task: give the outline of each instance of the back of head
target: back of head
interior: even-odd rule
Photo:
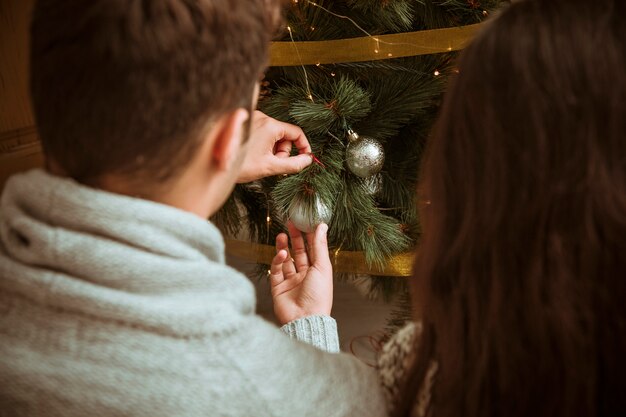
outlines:
[[[38,128],[46,156],[54,161],[71,177],[89,183],[106,173],[127,174],[158,182],[174,176],[190,159],[202,138],[202,134],[216,117],[240,107],[250,108],[256,83],[267,62],[268,45],[278,1],[240,0],[38,0],[34,10],[31,32],[31,91]]]
[[[420,206],[424,233],[415,267],[414,294],[426,328],[420,358],[407,391],[409,396],[420,383],[430,359],[440,361],[432,401],[434,416],[526,416],[605,415],[617,411],[626,412],[626,401],[620,392],[626,337],[626,280],[626,127],[626,2],[619,0],[521,0],[505,8],[461,55],[458,78],[453,81],[426,156],[421,193],[429,202]]]

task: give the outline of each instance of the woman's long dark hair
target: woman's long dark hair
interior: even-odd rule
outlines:
[[[626,415],[626,371],[623,358],[626,354],[626,2],[622,0],[523,0],[506,7],[463,52],[459,64],[460,73],[453,81],[427,151],[420,190],[423,237],[414,269],[413,298],[425,331],[397,415],[408,415],[431,359],[439,364],[429,413],[435,417],[484,416],[574,416]]]

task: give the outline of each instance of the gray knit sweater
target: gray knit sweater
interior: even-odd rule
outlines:
[[[0,416],[147,416],[383,416],[384,404],[375,372],[348,355],[321,351],[337,349],[335,321],[327,317],[314,317],[291,323],[285,330],[316,345],[320,349],[292,339],[256,315],[254,290],[247,278],[224,264],[224,245],[219,231],[211,224],[191,214],[164,205],[100,191],[37,170],[13,177],[7,184],[0,203]]]

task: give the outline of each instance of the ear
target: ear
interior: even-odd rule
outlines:
[[[216,169],[224,171],[230,170],[233,164],[236,160],[241,148],[244,130],[243,125],[249,118],[249,112],[243,108],[239,108],[234,111],[223,116],[221,121],[215,125],[217,129],[214,133],[215,135],[211,155],[212,164]]]

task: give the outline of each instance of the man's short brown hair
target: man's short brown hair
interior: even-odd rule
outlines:
[[[52,159],[70,176],[80,181],[90,182],[107,173],[139,175],[161,181],[172,176],[189,161],[199,145],[202,133],[213,118],[240,107],[250,108],[255,84],[267,61],[267,53],[277,2],[264,0],[38,0],[34,10],[31,31],[31,91],[38,128],[46,156]]]

